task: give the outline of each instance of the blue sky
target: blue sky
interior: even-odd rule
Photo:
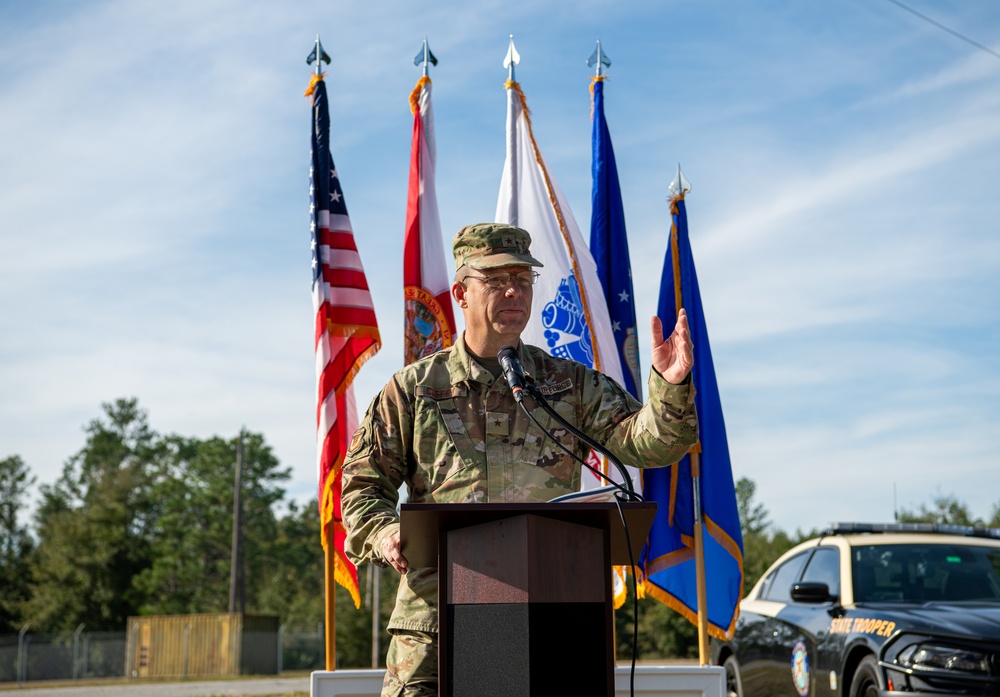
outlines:
[[[333,151],[381,326],[384,349],[362,369],[356,384],[361,409],[402,363],[402,246],[411,124],[407,98],[421,71],[411,63],[425,35],[441,63],[432,70],[438,149],[438,192],[446,249],[459,226],[493,217],[504,154],[504,55],[512,33],[522,58],[517,75],[533,113],[536,139],[585,232],[590,222],[590,124],[587,59],[599,37],[613,63],[604,95],[627,212],[644,373],[649,368],[648,316],[654,312],[669,223],[665,196],[679,162],[694,188],[688,200],[690,228],[728,430],[734,475],[752,477],[775,525],[792,532],[839,520],[890,520],[894,502],[911,510],[941,494],[955,496],[983,518],[1000,498],[1000,197],[995,193],[1000,157],[1000,61],[883,0],[720,2],[405,2],[301,4],[249,0],[41,2],[0,6],[0,457],[19,454],[43,483],[53,482],[105,401],[136,395],[159,432],[233,437],[242,425],[265,434],[283,464],[292,468],[291,495],[302,500],[315,495],[314,392],[308,234],[309,68],[304,61],[318,32],[335,63],[329,70]],[[1000,6],[991,0],[942,3],[908,0],[911,7],[995,50],[1000,49]]]

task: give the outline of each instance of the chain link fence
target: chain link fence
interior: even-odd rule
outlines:
[[[31,681],[58,680],[75,680],[126,676],[127,643],[125,632],[79,632],[60,635],[23,631],[19,634],[0,635],[0,683],[23,683]],[[325,669],[325,642],[322,631],[304,632],[286,632],[283,627],[278,634],[280,650],[278,673],[285,671],[320,670]],[[262,636],[261,649],[266,639],[273,652],[274,635]]]
[[[325,670],[325,640],[322,632],[287,632],[282,629],[280,635],[282,649],[282,660],[279,666],[279,670],[295,671],[300,670]]]
[[[0,635],[0,682],[23,682],[45,680],[71,680],[87,678],[119,677],[124,674],[126,643],[125,632],[87,632],[81,631],[67,635],[22,632],[17,635]]]

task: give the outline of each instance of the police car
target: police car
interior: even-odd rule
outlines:
[[[917,695],[1000,695],[1000,530],[931,524],[882,524],[838,523],[818,537],[794,547],[773,564],[743,600],[733,639],[712,642],[712,663],[725,667],[729,697],[913,697]]]

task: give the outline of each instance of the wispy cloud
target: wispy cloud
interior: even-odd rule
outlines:
[[[625,196],[644,366],[649,367],[647,319],[655,308],[669,222],[665,194],[679,160],[696,188],[688,199],[693,241],[737,475],[750,476],[782,528],[811,528],[840,517],[888,517],[892,482],[911,506],[950,486],[985,516],[990,492],[1000,490],[989,426],[1000,416],[1000,370],[991,348],[999,337],[1000,207],[992,193],[1000,147],[996,65],[937,43],[891,8],[855,2],[837,10],[783,1],[735,11],[701,3],[581,3],[544,7],[532,2],[344,4],[323,8],[222,0],[155,4],[119,0],[78,5],[53,2],[59,11],[5,6],[0,15],[0,303],[0,457],[18,452],[45,483],[83,442],[82,424],[98,415],[100,402],[136,394],[161,432],[233,435],[241,425],[263,432],[294,476],[288,488],[301,498],[315,491],[314,394],[307,250],[308,51],[318,31],[336,64],[330,70],[334,151],[382,329],[385,348],[363,368],[356,384],[361,409],[399,366],[402,353],[401,260],[398,253],[403,228],[410,116],[406,99],[420,71],[410,63],[426,34],[442,63],[432,72],[439,143],[438,190],[446,239],[463,224],[492,217],[503,158],[503,53],[512,32],[524,59],[517,71],[535,115],[536,134],[583,229],[589,221],[590,121],[585,60],[598,36],[613,58],[607,106]],[[1000,18],[982,8],[970,21],[1000,27]],[[832,492],[821,506],[801,492],[819,487]]]

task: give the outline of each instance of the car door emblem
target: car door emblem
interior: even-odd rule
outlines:
[[[791,665],[792,679],[798,693],[802,697],[807,697],[809,690],[809,663],[808,654],[804,643],[800,641],[795,644],[792,652]]]

